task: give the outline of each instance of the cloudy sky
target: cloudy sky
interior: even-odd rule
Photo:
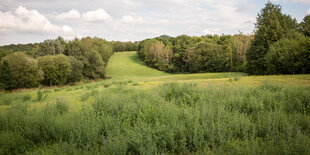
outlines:
[[[75,37],[97,36],[107,40],[136,41],[158,36],[164,34],[174,36],[183,34],[200,36],[206,34],[235,34],[241,32],[248,34],[253,32],[255,19],[260,10],[267,1],[263,0],[0,0],[0,45],[10,44],[40,42],[46,39],[56,38],[58,36],[62,36],[66,39],[71,39]],[[273,0],[272,2],[282,5],[283,12],[292,15],[299,23],[306,14],[310,14],[310,0]]]

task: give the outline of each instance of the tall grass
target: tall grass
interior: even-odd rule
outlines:
[[[47,103],[33,109],[30,102],[14,102],[4,111],[0,112],[0,154],[17,154],[21,153],[32,154],[142,154],[177,153],[187,153],[244,154],[310,154],[310,87],[286,87],[270,82],[266,82],[256,87],[238,86],[222,86],[203,88],[199,88],[194,84],[167,83],[155,88],[143,90],[132,87],[113,87],[99,91],[94,89],[86,93],[87,98],[80,111],[70,111],[70,102],[62,98],[58,98],[55,102],[43,101]],[[91,96],[92,100],[86,100]]]

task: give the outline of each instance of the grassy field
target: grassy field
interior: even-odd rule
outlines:
[[[247,76],[242,73],[210,73],[188,74],[169,74],[147,67],[137,56],[136,52],[121,52],[113,55],[109,62],[107,69],[107,74],[111,79],[71,86],[26,90],[22,90],[12,93],[0,93],[0,154],[145,154],[168,153],[203,153],[226,154],[310,154],[310,75]]]

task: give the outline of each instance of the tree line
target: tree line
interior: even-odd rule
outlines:
[[[310,15],[306,15],[301,23],[297,23],[296,19],[281,12],[281,6],[268,2],[260,12],[257,18],[254,35],[245,35],[241,34],[233,35],[208,35],[199,37],[183,35],[174,37],[164,35],[151,39],[144,40],[139,44],[138,51],[139,56],[148,65],[163,71],[170,72],[220,72],[231,71],[246,72],[250,74],[260,75],[273,74],[287,74],[310,73]]]
[[[175,37],[171,37],[164,35],[156,38],[143,40],[139,45],[138,53],[141,58],[150,66],[166,72],[213,72],[236,71],[244,71],[245,55],[250,45],[251,40],[253,39],[253,35],[236,34],[238,35],[207,35],[199,37],[195,36],[191,36],[183,35]]]
[[[99,38],[92,38],[88,37],[80,39],[76,39],[68,41],[65,41],[61,36],[56,39],[50,39],[40,43],[29,44],[7,45],[0,47],[0,88],[2,89],[9,90],[19,88],[26,88],[37,87],[40,85],[50,86],[55,85],[63,85],[80,81],[82,79],[94,79],[105,78],[105,70],[108,60],[113,53],[113,52],[128,51],[133,51],[137,50],[138,42],[127,42],[113,41],[109,42]]]

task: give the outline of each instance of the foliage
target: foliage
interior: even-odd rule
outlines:
[[[11,83],[12,81],[7,79],[5,82],[7,86],[8,89],[15,88],[26,88],[35,87],[39,85],[39,83],[43,78],[43,72],[39,69],[38,64],[38,62],[34,59],[29,57],[25,54],[21,52],[18,52],[8,55],[2,59],[3,65],[7,65],[5,64],[7,63],[9,67],[5,71],[5,75],[2,76],[11,76],[11,78],[14,82],[13,86]]]
[[[306,15],[303,19],[303,20],[298,26],[298,27],[300,31],[301,32],[305,35],[309,37],[310,37],[310,15]]]
[[[42,84],[50,86],[53,85],[63,85],[67,83],[67,79],[68,79],[71,73],[71,64],[69,58],[64,55],[60,54],[58,55],[54,55],[39,57],[37,58],[39,66],[39,67],[44,73],[44,79],[42,82]]]
[[[31,100],[31,95],[25,95],[24,97],[23,95],[23,100],[24,102],[27,101]]]
[[[130,42],[113,41],[111,42],[113,47],[113,52],[117,52],[130,51],[137,51],[138,47],[138,44],[140,43],[136,42],[132,42],[128,41]]]
[[[225,61],[223,61],[225,57],[223,48],[219,45],[214,43],[210,43],[202,42],[197,44],[192,47],[187,49],[186,54],[186,61],[185,61],[188,66],[190,72],[198,72],[202,71],[207,72],[218,72],[225,71],[227,70],[225,66]]]
[[[245,71],[246,56],[246,54],[250,47],[251,42],[253,39],[253,35],[248,35],[236,34],[238,35],[234,35],[233,38],[234,42],[232,43],[234,44],[233,46],[235,50],[235,54],[234,56],[235,58],[233,62],[234,64],[234,71],[238,71],[240,72]]]
[[[75,57],[70,56],[68,57],[71,65],[72,70],[71,71],[70,75],[68,77],[67,82],[72,83],[72,82],[76,82],[80,81],[83,77],[83,62],[74,58]]]
[[[170,46],[165,46],[162,42],[155,39],[151,39],[141,43],[141,45],[142,47],[140,51],[140,54],[143,58],[146,63],[147,64],[152,67],[158,68],[160,70],[166,71],[169,69],[169,65],[171,61],[172,57],[172,50]]]
[[[63,54],[64,52],[64,40],[60,37],[54,40],[46,40],[42,43],[40,43],[38,48],[36,52],[35,50],[35,55],[36,57],[41,56],[52,55]]]
[[[152,39],[148,39],[144,40],[139,44],[138,53],[141,59],[145,61],[147,65],[160,70],[168,72],[197,72],[220,71],[244,71],[245,57],[246,51],[249,47],[250,42],[253,37],[245,35],[239,34],[234,36],[226,35],[220,35],[222,36],[214,35],[215,36],[209,35],[198,37],[194,36],[192,37],[184,35],[179,36],[175,37],[176,38],[163,35],[159,37]],[[209,47],[201,45],[211,44],[217,47],[217,51],[207,52],[209,53],[213,53],[213,55],[218,57],[213,61],[215,61],[221,64],[214,64],[212,68],[207,69],[204,67],[201,67],[205,65],[204,59],[207,59],[211,61],[214,57],[208,57],[211,55],[206,55],[204,51],[209,51],[212,49],[205,49]],[[194,63],[196,63],[196,67],[200,66],[198,68],[192,68]],[[188,56],[194,56],[190,61]],[[200,59],[196,62],[194,62],[196,58]],[[200,48],[195,48],[195,47],[200,45]],[[193,55],[189,54],[189,50],[191,54],[196,53]]]
[[[0,66],[0,88],[6,90],[10,90],[14,88],[14,83],[12,75],[12,71],[7,61],[5,59]]]
[[[69,42],[68,43],[65,49],[65,55],[74,57],[77,60],[82,62],[83,64],[83,70],[82,72],[83,76],[92,79],[104,78],[105,76],[105,68],[108,60],[113,53],[112,46],[111,44],[106,41],[102,39],[96,38],[92,38],[88,37],[80,40],[76,39]]]
[[[270,49],[266,55],[265,57],[267,65],[267,70],[269,74],[292,74],[301,73],[303,74],[310,73],[310,38],[303,35],[295,31],[292,31],[288,33],[287,37],[284,38],[271,45]]]
[[[271,81],[266,81],[257,86],[233,85],[213,86],[202,88],[190,83],[167,83],[151,89],[139,89],[135,87],[113,87],[102,90],[87,90],[87,99],[76,107],[76,103],[61,97],[33,104],[25,102],[17,103],[13,102],[0,112],[0,154],[46,154],[50,153],[61,154],[186,154],[190,153],[207,154],[310,154],[310,122],[309,118],[310,112],[310,95],[308,87],[291,87],[279,85]],[[15,93],[16,97],[23,94]]]
[[[251,74],[267,74],[267,66],[265,60],[265,56],[269,50],[271,45],[279,40],[284,37],[285,34],[290,30],[297,28],[297,24],[296,19],[292,19],[291,16],[283,14],[281,11],[281,6],[273,4],[269,1],[261,11],[257,18],[255,35],[250,48],[246,55],[247,61],[247,72]]]

